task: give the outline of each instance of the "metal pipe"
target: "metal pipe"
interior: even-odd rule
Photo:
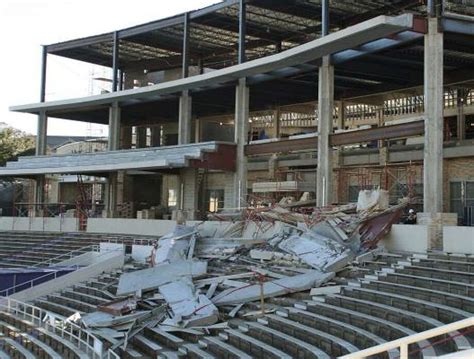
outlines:
[[[329,34],[329,0],[322,0],[321,5],[321,10],[322,12],[321,17],[321,36],[325,36]]]
[[[246,46],[245,42],[246,38],[246,7],[245,0],[239,0],[239,36],[238,59],[238,63],[240,64],[245,62],[246,60]]]
[[[47,46],[42,46],[42,54],[41,69],[41,73],[40,94],[40,102],[45,102],[46,91],[46,87],[47,67],[47,54],[48,54],[47,50]]]
[[[113,69],[112,84],[112,91],[116,93],[118,86],[118,72],[119,52],[119,42],[118,33],[119,32],[115,31],[113,37],[113,54],[112,65]]]
[[[189,35],[190,31],[189,26],[190,28],[190,20],[189,13],[185,13],[184,16],[183,40],[182,59],[182,78],[187,78],[189,75],[189,47],[190,37]]]
[[[436,0],[427,0],[427,13],[429,17],[435,17],[436,13],[435,8],[436,5],[435,4]]]

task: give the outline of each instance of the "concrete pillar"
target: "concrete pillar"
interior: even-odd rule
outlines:
[[[117,187],[118,179],[118,175],[115,171],[115,173],[110,173],[105,186],[105,210],[107,218],[114,218],[116,215],[118,185]]]
[[[186,214],[186,218],[189,220],[197,219],[198,205],[199,190],[198,185],[198,174],[196,169],[192,168],[185,168],[180,171],[180,175],[182,183],[182,191],[180,199],[182,202],[182,208]]]
[[[121,132],[120,149],[131,149],[132,145],[132,127],[130,126],[122,126],[121,128]]]
[[[191,127],[192,120],[191,122],[192,112],[192,99],[188,91],[183,91],[179,100],[179,126],[178,141],[179,145],[191,143],[191,132],[192,126]]]
[[[36,141],[36,155],[44,155],[46,154],[47,146],[47,128],[48,120],[45,112],[43,111],[42,110],[38,116],[37,132]]]
[[[248,138],[248,131],[249,125],[248,121],[249,113],[249,88],[247,85],[246,78],[240,79],[236,88],[235,111],[235,123],[234,127],[235,131],[234,140],[237,145],[236,154],[236,170],[234,176],[234,189],[233,193],[234,197],[234,208],[239,209],[246,206],[247,188],[247,159],[244,152],[245,145],[247,144]]]
[[[425,110],[425,132],[424,155],[424,212],[435,214],[442,212],[443,188],[443,102],[443,34],[438,30],[438,18],[428,18],[428,32],[425,36],[424,67],[424,88]]]
[[[280,138],[280,122],[281,112],[280,107],[276,107],[276,108],[274,111],[274,138]]]
[[[323,58],[322,66],[319,69],[318,106],[318,159],[316,185],[316,206],[323,207],[331,203],[332,185],[333,176],[332,171],[332,150],[329,143],[329,136],[333,129],[333,113],[334,91],[334,68],[330,63],[330,57],[327,56]]]
[[[145,127],[137,126],[136,129],[136,148],[146,148],[147,146],[147,128]]]
[[[158,125],[150,128],[151,137],[150,142],[150,146],[153,147],[160,147],[161,145],[161,127],[162,126]]]
[[[117,102],[115,102],[109,108],[109,125],[108,146],[108,150],[111,151],[118,150],[120,145],[120,133],[121,125],[120,127],[121,117],[121,110]]]

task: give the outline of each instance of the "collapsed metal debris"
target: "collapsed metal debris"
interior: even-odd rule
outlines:
[[[189,334],[200,332],[216,326],[227,326],[226,321],[238,315],[246,303],[251,306],[241,315],[258,315],[272,309],[263,307],[266,299],[309,290],[314,295],[336,292],[341,288],[336,286],[322,287],[334,278],[353,265],[370,259],[377,250],[377,243],[399,217],[406,202],[386,209],[383,194],[371,195],[367,194],[358,212],[355,204],[296,212],[300,207],[311,204],[310,200],[255,209],[246,208],[243,212],[213,215],[222,222],[203,222],[193,227],[178,223],[174,231],[161,238],[150,247],[150,255],[147,260],[149,268],[121,273],[116,292],[119,300],[103,304],[94,312],[79,319],[84,325],[116,346],[126,344],[128,340],[146,327],[164,331],[183,331]],[[255,304],[261,306],[261,311],[255,311]]]

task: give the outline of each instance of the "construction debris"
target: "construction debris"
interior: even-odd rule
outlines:
[[[185,276],[190,276],[194,278],[204,275],[207,271],[207,262],[203,261],[189,260],[179,260],[168,264],[161,264],[155,267],[138,271],[125,273],[120,277],[117,292],[118,295],[124,295],[153,289]]]
[[[220,326],[226,327],[231,318],[272,312],[272,306],[265,303],[269,298],[296,294],[304,291],[316,301],[320,295],[340,293],[342,277],[360,263],[371,260],[380,250],[377,246],[378,241],[389,231],[392,224],[397,221],[406,202],[387,208],[383,190],[375,193],[361,193],[359,203],[327,208],[307,208],[314,203],[307,196],[296,202],[289,198],[280,205],[245,209],[238,213],[216,214],[212,216],[222,222],[204,222],[193,227],[187,226],[180,220],[173,232],[164,236],[150,246],[148,260],[150,268],[124,273],[120,276],[116,294],[123,297],[118,300],[100,305],[97,312],[85,315],[81,320],[83,324],[115,345],[123,344],[146,327],[163,332],[180,331],[189,335],[206,332]]]

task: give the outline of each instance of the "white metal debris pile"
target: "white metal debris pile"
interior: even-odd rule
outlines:
[[[155,327],[163,331],[183,331],[189,333],[203,333],[210,329],[226,325],[226,321],[249,312],[260,305],[262,312],[265,301],[274,297],[295,295],[300,292],[309,293],[319,287],[341,283],[341,273],[347,273],[356,258],[369,258],[381,237],[399,217],[405,202],[390,208],[380,207],[381,200],[377,199],[357,211],[356,205],[352,205],[314,210],[310,213],[299,213],[280,206],[275,206],[259,209],[246,209],[242,213],[229,215],[234,221],[204,222],[194,227],[177,224],[175,230],[154,243],[147,260],[149,268],[123,273],[120,277],[116,293],[121,299],[101,305],[95,313],[90,313],[82,318],[82,323],[115,346],[126,345],[127,341],[146,327]]]

